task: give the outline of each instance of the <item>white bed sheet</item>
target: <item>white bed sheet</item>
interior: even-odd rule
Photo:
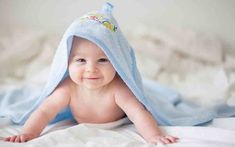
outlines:
[[[0,147],[13,147],[17,146],[32,147],[36,146],[39,147],[46,147],[55,146],[60,147],[64,146],[69,147],[109,147],[150,147],[155,146],[146,143],[136,130],[133,124],[129,123],[129,120],[125,118],[116,122],[104,124],[81,124],[77,125],[70,121],[64,121],[48,126],[44,131],[41,137],[30,141],[26,143],[11,143],[0,140]],[[190,127],[172,126],[168,126],[160,127],[163,131],[172,135],[179,137],[180,139],[178,143],[165,145],[159,144],[156,146],[183,147],[235,147],[235,118],[217,118],[211,123],[206,126],[202,127]],[[10,124],[7,119],[0,119],[0,138],[5,137],[10,135],[14,135],[20,133],[21,127]]]

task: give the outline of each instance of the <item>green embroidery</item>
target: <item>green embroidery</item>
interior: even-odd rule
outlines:
[[[101,14],[96,13],[92,13],[87,15],[86,15],[80,18],[81,21],[84,21],[88,19],[89,20],[93,20],[98,22],[104,25],[105,27],[114,32],[116,32],[117,28],[114,24],[113,24],[106,18]]]

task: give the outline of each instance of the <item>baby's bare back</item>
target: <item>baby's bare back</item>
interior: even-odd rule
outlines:
[[[79,91],[75,88],[74,87],[70,89],[71,91],[70,104],[69,104],[73,115],[75,119],[78,123],[103,123],[112,122],[120,119],[124,117],[126,115],[125,114],[120,107],[116,104],[115,99],[115,91],[119,90],[117,89],[120,83],[120,80],[118,83],[119,78],[117,78],[112,82],[111,82],[109,86],[105,88],[102,92],[98,92],[86,94],[88,93]]]

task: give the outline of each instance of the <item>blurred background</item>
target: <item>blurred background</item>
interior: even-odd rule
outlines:
[[[193,29],[210,32],[220,36],[225,40],[235,46],[235,36],[234,38],[235,30],[234,28],[235,24],[235,0],[108,0],[115,6],[114,11],[114,15],[123,29],[131,29],[136,26],[141,24],[153,26],[158,25],[164,27],[180,27]],[[22,26],[37,29],[42,29],[50,33],[62,33],[73,20],[78,17],[89,11],[100,9],[105,0],[62,0],[0,0],[0,14],[1,20],[0,27],[13,26]]]
[[[143,77],[151,78],[163,84],[171,87],[179,91],[184,97],[203,105],[212,105],[221,102],[235,103],[235,27],[235,0],[108,0],[114,5],[114,9],[113,13],[126,37],[134,48],[136,52],[138,66]],[[43,85],[47,78],[48,73],[50,69],[50,64],[59,41],[66,29],[72,22],[75,19],[90,11],[100,9],[105,1],[103,0],[6,0],[0,0],[0,83],[1,87],[31,84]]]

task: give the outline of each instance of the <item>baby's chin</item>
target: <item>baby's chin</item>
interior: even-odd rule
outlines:
[[[83,82],[83,84],[79,86],[83,86],[85,88],[92,90],[97,90],[109,87],[109,83],[112,83],[108,81],[109,82],[104,82],[101,80],[93,80],[95,81],[92,80],[90,81]]]

